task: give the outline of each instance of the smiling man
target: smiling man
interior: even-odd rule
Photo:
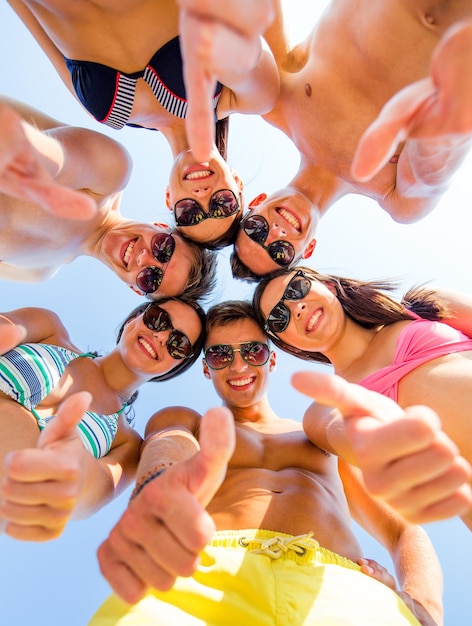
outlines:
[[[248,624],[258,626],[269,623],[324,624],[417,624],[441,623],[441,575],[433,548],[422,528],[407,523],[368,496],[353,472],[345,466],[341,483],[337,458],[309,442],[299,421],[278,417],[269,403],[266,390],[277,360],[248,302],[228,301],[209,308],[203,364],[204,376],[210,380],[226,409],[214,409],[202,418],[192,409],[171,406],[154,414],[148,422],[136,486],[126,512],[98,551],[102,572],[120,597],[111,596],[90,621],[90,626],[109,626],[197,624]],[[351,528],[349,506],[390,551],[404,592],[394,593],[392,579],[381,566],[365,559]],[[236,445],[231,427],[233,419],[236,436]]]
[[[183,238],[165,224],[143,223],[124,218],[119,211],[122,193],[131,173],[131,159],[122,145],[104,135],[87,129],[68,126],[16,101],[3,98],[0,104],[0,127],[2,139],[0,149],[0,279],[22,282],[36,282],[49,279],[64,265],[83,255],[91,256],[102,262],[136,293],[150,298],[186,294],[195,299],[204,295],[213,287],[216,267],[212,253]]]

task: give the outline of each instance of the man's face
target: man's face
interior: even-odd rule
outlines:
[[[226,406],[231,407],[243,408],[252,406],[264,399],[267,391],[269,373],[275,368],[276,360],[275,352],[271,352],[269,359],[264,365],[258,366],[251,365],[244,360],[239,351],[235,351],[233,361],[225,368],[216,370],[209,367],[203,358],[203,366],[204,376],[212,380],[216,392]],[[229,344],[234,348],[239,349],[241,343],[256,341],[267,343],[267,338],[256,322],[250,319],[241,319],[212,329],[209,333],[205,344],[205,348],[219,344]]]
[[[188,238],[200,243],[212,242],[225,235],[235,220],[240,218],[242,211],[242,202],[241,195],[242,185],[239,179],[232,171],[215,148],[209,161],[205,163],[197,163],[189,150],[185,151],[177,156],[172,169],[166,194],[166,202],[169,209],[173,211],[177,228]]]
[[[116,272],[118,277],[140,295],[157,296],[173,296],[182,294],[186,285],[193,263],[192,251],[182,238],[174,233],[170,239],[171,229],[165,224],[147,224],[130,221],[113,228],[104,236],[101,248],[101,260]],[[161,281],[156,289],[152,289]]]
[[[261,276],[285,267],[275,261],[276,256],[277,242],[290,242],[294,250],[294,260],[288,265],[292,265],[301,257],[306,258],[310,256],[316,244],[316,239],[313,238],[319,219],[316,208],[305,195],[293,188],[287,187],[267,197],[264,193],[257,197],[249,206],[250,211],[249,216],[260,216],[266,220],[267,230],[267,237],[259,243],[250,237],[244,230],[246,215],[241,222],[241,227],[235,242],[235,251],[242,262],[254,273]]]

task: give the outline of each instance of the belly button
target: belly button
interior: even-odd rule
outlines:
[[[312,89],[310,84],[308,83],[306,83],[305,86],[305,92],[308,97],[310,97],[312,93]]]

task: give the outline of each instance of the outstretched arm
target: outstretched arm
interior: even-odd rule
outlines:
[[[12,537],[24,541],[47,541],[58,537],[63,531],[69,519],[89,516],[120,492],[132,479],[136,466],[141,438],[134,431],[120,434],[118,442],[104,458],[96,459],[85,449],[79,436],[76,427],[90,404],[91,398],[89,392],[80,392],[69,397],[60,405],[55,418],[41,431],[36,448],[27,448],[10,452],[5,459],[5,474],[1,486],[0,516],[3,520],[4,532]]]
[[[401,220],[402,202],[408,212],[405,221],[415,219],[433,208],[472,145],[472,20],[465,20],[454,25],[444,35],[433,54],[430,77],[407,86],[387,102],[377,119],[368,128],[359,142],[352,166],[352,175],[359,181],[369,180],[383,167],[394,154],[398,144],[405,142],[397,164],[397,179],[395,188],[384,200],[382,204],[393,216]],[[417,216],[411,199],[417,199]]]
[[[365,487],[360,470],[339,459],[339,470],[353,518],[388,551],[394,564],[396,577],[400,586],[398,591],[395,579],[380,565],[368,559],[361,559],[359,563],[363,572],[373,577],[394,589],[409,607],[423,626],[440,626],[443,622],[443,607],[442,603],[443,585],[441,567],[433,546],[427,534],[421,526],[408,523],[385,504],[371,496]]]
[[[212,101],[217,80],[227,88],[217,107],[221,117],[233,112],[262,114],[272,109],[279,93],[279,74],[272,54],[264,46],[261,36],[274,17],[272,1],[258,2],[227,0],[223,2],[191,0],[179,0],[181,45],[184,62],[184,75],[187,97],[189,104],[186,125],[189,143],[196,160],[206,161],[214,144],[214,114]]]
[[[308,437],[318,446],[332,452],[361,469],[366,487],[373,496],[381,499],[411,523],[423,523],[463,514],[472,507],[472,494],[470,485],[471,467],[459,453],[457,447],[441,429],[440,420],[432,410],[424,406],[410,407],[404,410],[389,398],[348,382],[337,376],[311,372],[300,372],[293,375],[292,382],[295,388],[317,401],[306,410],[303,425]]]
[[[225,407],[208,411],[200,421],[194,412],[186,409],[170,409],[174,414],[173,425],[168,425],[169,412],[163,420],[158,418],[161,430],[152,434],[154,427],[148,429],[137,474],[137,484],[127,509],[98,551],[98,559],[102,573],[117,594],[127,603],[135,603],[143,596],[148,588],[167,590],[172,587],[177,576],[190,576],[198,566],[200,552],[209,541],[215,529],[213,521],[204,508],[222,483],[234,446],[234,426],[232,414]],[[199,430],[198,442],[193,433]]]

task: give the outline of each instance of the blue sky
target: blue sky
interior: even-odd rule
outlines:
[[[415,225],[397,225],[372,201],[352,195],[343,199],[325,215],[318,231],[318,246],[309,264],[320,269],[365,279],[392,277],[399,280],[404,289],[417,282],[445,285],[472,293],[470,266],[470,235],[472,228],[470,177],[472,161],[469,157],[434,213]],[[70,523],[61,539],[45,544],[22,543],[0,536],[0,602],[3,626],[33,623],[37,626],[83,626],[111,590],[100,575],[94,552],[125,508],[129,492],[88,520]],[[165,221],[168,215],[163,198],[171,160],[170,150],[161,134],[132,129],[116,132],[97,125],[67,91],[38,46],[5,2],[0,2],[0,80],[2,93],[26,102],[67,123],[101,130],[124,143],[134,159],[134,172],[121,202],[123,216],[146,221]],[[84,350],[108,351],[114,343],[115,330],[123,318],[140,300],[108,270],[93,259],[82,258],[63,268],[51,281],[35,285],[1,282],[1,311],[31,305],[49,307],[61,316],[77,346]],[[246,203],[261,191],[271,192],[291,179],[298,168],[298,153],[283,135],[255,116],[235,116],[231,119],[229,161],[246,183]],[[471,623],[469,568],[472,557],[472,536],[457,519],[425,526],[433,541],[444,570],[446,626],[465,626]],[[220,402],[198,364],[177,380],[143,387],[136,405],[136,428],[142,433],[148,417],[160,407],[179,403],[189,405],[201,412]],[[289,387],[290,374],[298,369],[319,368],[279,352],[277,370],[272,376],[269,399],[280,416],[300,419],[310,401]],[[229,251],[219,253],[219,282],[214,301],[230,298],[250,298],[252,288],[231,279],[228,261]],[[298,0],[292,3],[294,41],[301,39],[327,1]],[[392,570],[390,559],[383,549],[356,527],[356,532],[367,554]]]

